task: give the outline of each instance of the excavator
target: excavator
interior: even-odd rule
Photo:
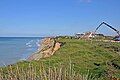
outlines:
[[[116,29],[114,28],[110,25],[105,22],[103,22],[95,29],[94,34],[96,33],[96,32],[103,24],[107,26],[116,32],[118,35],[114,37],[115,42],[116,41],[120,41],[120,32]]]

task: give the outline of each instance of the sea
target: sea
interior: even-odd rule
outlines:
[[[27,58],[35,52],[37,51],[40,46],[40,41],[44,38],[40,37],[0,37],[0,66],[5,66],[16,63],[22,60],[26,60]]]

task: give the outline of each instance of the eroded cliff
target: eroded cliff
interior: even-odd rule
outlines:
[[[38,60],[42,58],[50,57],[51,56],[59,49],[60,49],[61,45],[61,43],[56,41],[54,38],[46,38],[42,40],[41,45],[38,51],[29,57],[28,60]]]

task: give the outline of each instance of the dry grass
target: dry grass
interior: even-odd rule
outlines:
[[[81,75],[83,74],[76,73],[73,67],[75,66],[70,64],[72,63],[67,64],[69,65],[67,66],[61,64],[57,67],[50,67],[50,66],[48,67],[46,66],[42,63],[41,62],[39,66],[34,66],[33,64],[29,63],[29,66],[25,67],[24,68],[24,64],[22,67],[18,65],[16,65],[16,67],[9,65],[11,66],[7,66],[7,68],[1,68],[0,73],[0,80],[100,80],[95,78],[89,73],[89,70],[88,73],[85,75]]]

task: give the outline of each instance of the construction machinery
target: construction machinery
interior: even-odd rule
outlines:
[[[104,22],[102,22],[95,30],[94,35],[96,32],[103,24],[107,26],[113,30],[119,35],[115,36],[114,40],[116,41],[120,41],[120,32],[116,29],[110,25]]]

